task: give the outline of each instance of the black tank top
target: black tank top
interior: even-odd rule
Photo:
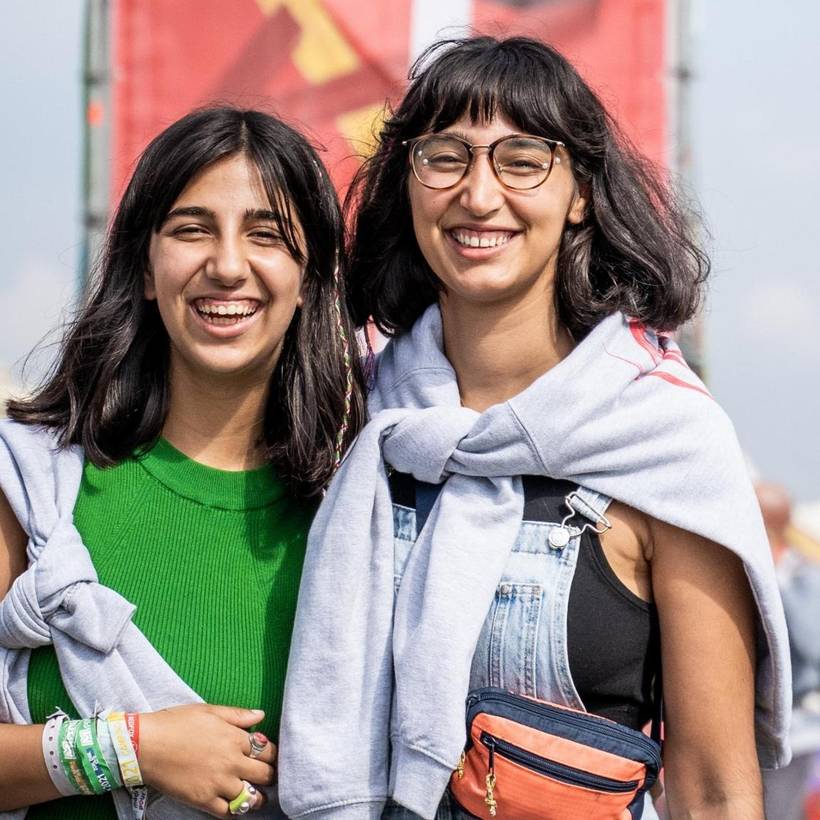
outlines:
[[[578,559],[569,597],[567,621],[567,643],[571,678],[587,710],[640,730],[653,716],[653,681],[660,668],[659,624],[655,605],[639,598],[620,581],[608,563],[597,534],[587,529],[581,537]],[[525,498],[523,520],[538,522],[560,522],[568,513],[563,499],[576,487],[571,483],[541,476],[524,476],[522,480]],[[394,503],[414,509],[416,484],[411,475],[394,472],[389,479]]]

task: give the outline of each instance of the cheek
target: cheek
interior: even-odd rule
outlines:
[[[275,304],[287,311],[292,307],[301,306],[303,300],[302,294],[304,279],[304,267],[290,256],[283,253],[279,259],[267,261],[264,268],[265,272],[261,282]]]
[[[152,247],[149,257],[150,273],[146,277],[146,298],[156,298],[159,302],[165,301],[179,294],[189,277],[186,271],[190,271],[191,266],[183,249],[171,250],[160,245],[156,248]],[[149,297],[149,290],[154,295]]]
[[[441,210],[431,198],[411,192],[410,199],[410,207],[413,227],[415,236],[419,249],[426,260],[432,266],[440,250],[437,245],[441,235],[438,225]]]

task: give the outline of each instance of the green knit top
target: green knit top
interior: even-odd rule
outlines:
[[[277,738],[285,673],[307,533],[316,504],[295,499],[269,466],[237,473],[202,466],[161,439],[146,455],[103,470],[87,462],[74,512],[75,523],[87,546],[101,583],[116,590],[137,607],[133,620],[171,667],[208,703],[265,709],[266,717],[258,728],[272,738]],[[64,688],[52,646],[33,650],[27,685],[33,722],[42,723],[58,705],[73,717],[78,717]],[[71,820],[116,817],[110,797],[68,798],[33,807],[26,817]],[[119,704],[100,704],[115,709]]]

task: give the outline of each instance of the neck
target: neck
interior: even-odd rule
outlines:
[[[445,295],[441,300],[445,353],[456,373],[462,405],[481,412],[518,394],[569,354],[575,344],[569,333],[560,323],[552,306],[552,293],[546,298],[532,299],[512,305],[453,304]]]
[[[263,465],[266,460],[261,442],[263,437],[264,411],[269,381],[255,376],[239,381],[233,373],[229,378],[197,373],[171,361],[169,410],[162,433],[171,445],[189,457],[207,466],[230,471],[251,469]]]

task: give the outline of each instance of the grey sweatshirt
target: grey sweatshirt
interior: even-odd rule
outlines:
[[[480,414],[461,407],[455,375],[442,350],[441,319],[433,305],[408,334],[391,341],[381,357],[371,407],[372,417],[336,475],[310,533],[289,664],[280,741],[280,801],[292,817],[377,818],[388,796],[426,818],[432,818],[465,741],[464,707],[474,646],[522,519],[521,474],[561,477],[619,500],[651,516],[720,543],[742,558],[758,609],[756,724],[759,757],[764,766],[783,765],[790,758],[786,742],[790,697],[790,669],[784,617],[762,521],[731,423],[682,359],[675,345],[616,314],[603,321],[568,357],[517,396]],[[392,519],[386,465],[443,488],[412,551],[394,605]]]

